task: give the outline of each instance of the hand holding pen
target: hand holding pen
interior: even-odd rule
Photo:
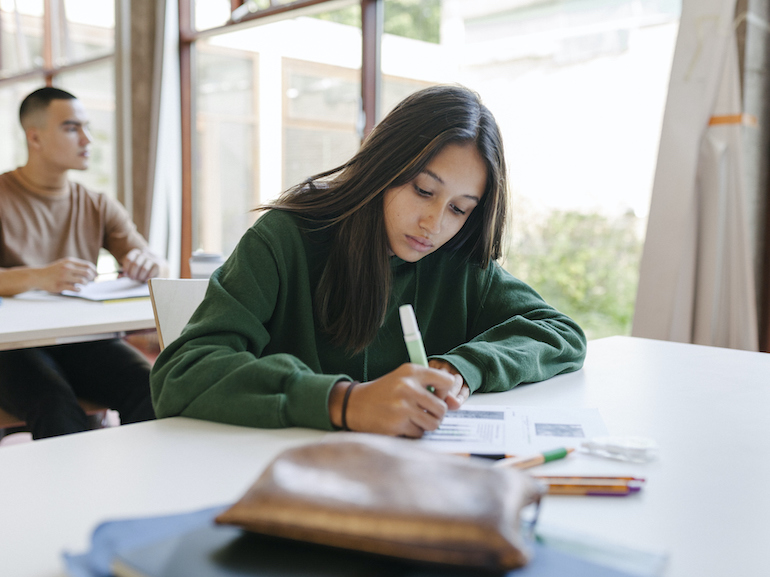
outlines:
[[[459,409],[470,394],[470,390],[459,371],[448,362],[438,359],[428,360],[414,310],[411,304],[406,304],[399,307],[399,314],[406,346],[411,363],[426,367],[430,367],[445,371],[460,378],[456,382],[456,387],[447,395],[443,397],[450,411]],[[429,384],[426,389],[432,393],[436,393],[435,387]]]
[[[377,379],[364,383],[342,381],[335,384],[330,394],[328,404],[330,421],[337,427],[350,430],[419,438],[427,431],[437,430],[447,410],[458,409],[467,396],[463,394],[464,382],[462,376],[441,366],[430,367],[411,305],[404,305],[408,312],[399,311],[411,362],[403,364],[395,370]],[[434,365],[440,365],[441,361],[435,361]]]
[[[333,388],[329,398],[330,421],[338,427],[342,425],[343,403],[345,410],[345,423],[349,430],[419,438],[424,432],[437,429],[448,409],[447,403],[443,401],[457,386],[457,378],[447,372],[406,362],[393,371],[369,382],[359,383],[340,382]],[[427,385],[435,386],[435,394],[428,392]],[[344,405],[346,393],[348,401]]]
[[[29,291],[29,288],[45,290],[49,292],[58,293],[65,290],[79,291],[81,286],[90,282],[96,277],[96,268],[94,264],[82,259],[67,257],[58,260],[46,266],[30,269],[31,286],[24,289]]]
[[[458,410],[469,397],[470,393],[469,387],[465,382],[461,374],[449,363],[440,359],[431,359],[428,364],[432,368],[441,370],[449,373],[455,376],[456,380],[456,385],[444,400],[447,403],[449,410]]]

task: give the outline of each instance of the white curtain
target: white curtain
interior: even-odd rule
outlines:
[[[157,27],[152,102],[152,133],[154,137],[155,161],[149,175],[149,187],[153,191],[149,240],[152,250],[167,256],[173,276],[178,277],[180,269],[181,235],[181,200],[182,194],[180,84],[179,55],[178,6],[177,0],[157,0]]]
[[[736,44],[733,27],[735,0],[684,0],[660,145],[645,246],[640,269],[640,277],[632,335],[641,337],[752,350],[758,349],[754,262],[742,172],[742,125],[738,122],[709,124],[712,118],[741,117],[742,110]]]

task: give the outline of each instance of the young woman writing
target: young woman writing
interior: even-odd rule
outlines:
[[[206,297],[181,335],[158,357],[150,380],[157,417],[181,415],[247,426],[337,428],[415,437],[438,427],[446,411],[458,408],[472,391],[501,391],[580,368],[585,354],[585,337],[575,322],[546,304],[533,290],[502,269],[495,261],[501,257],[507,204],[506,169],[500,132],[493,117],[472,91],[457,86],[436,86],[406,97],[371,133],[357,154],[346,164],[317,175],[285,192],[245,234],[229,259],[211,278]],[[409,364],[397,307],[413,303],[431,367]]]

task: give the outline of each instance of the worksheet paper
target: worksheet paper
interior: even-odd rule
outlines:
[[[457,411],[448,412],[437,431],[426,433],[419,442],[428,448],[444,452],[461,453],[527,455],[561,447],[577,449],[584,440],[597,436],[604,436],[608,433],[598,410],[594,408],[578,408],[523,406],[468,405]]]

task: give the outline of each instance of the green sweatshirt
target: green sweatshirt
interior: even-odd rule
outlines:
[[[494,263],[485,270],[441,249],[412,264],[392,256],[392,292],[386,318],[374,342],[361,354],[353,355],[333,345],[315,323],[312,299],[328,253],[324,232],[306,230],[308,225],[293,215],[275,209],[262,216],[245,234],[229,259],[211,278],[205,298],[178,339],[169,344],[155,362],[151,377],[152,400],[158,417],[180,415],[240,425],[268,428],[298,426],[332,430],[328,409],[328,396],[335,383],[342,380],[370,381],[409,361],[398,314],[399,305],[413,303],[428,356],[448,361],[461,373],[472,392],[505,391],[521,383],[538,381],[581,368],[587,346],[584,334],[574,321],[547,305],[536,292]]]

